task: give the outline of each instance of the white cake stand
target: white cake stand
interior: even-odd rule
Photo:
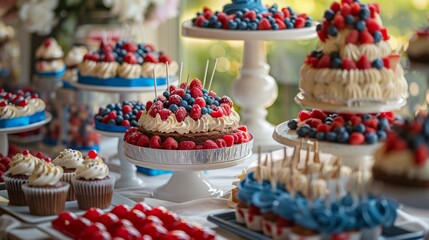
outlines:
[[[266,121],[267,112],[266,108],[272,105],[277,98],[278,94],[278,90],[277,85],[273,77],[269,75],[270,66],[268,65],[266,60],[265,41],[281,40],[299,40],[315,38],[317,36],[315,26],[306,28],[286,30],[268,31],[249,31],[231,30],[213,29],[194,27],[191,21],[185,21],[182,26],[182,35],[188,37],[219,40],[235,40],[244,41],[243,60],[241,71],[241,76],[234,82],[232,95],[237,104],[242,107],[242,112],[243,122],[255,138],[255,146],[274,146],[279,145],[271,137],[269,133],[273,131],[274,126]]]
[[[118,180],[115,186],[119,188],[131,187],[142,186],[143,182],[137,177],[136,172],[137,170],[135,166],[128,161],[126,161],[125,157],[122,153],[123,142],[122,138],[125,133],[109,132],[104,132],[99,131],[102,135],[118,138],[118,152],[120,163],[121,161],[120,170],[121,176]],[[75,82],[68,82],[80,90],[109,93],[114,94],[119,94],[119,101],[121,102],[126,100],[130,100],[130,93],[134,93],[153,92],[155,87],[110,87],[82,84]],[[167,85],[157,85],[157,89],[165,89]]]
[[[334,143],[327,142],[323,141],[319,141],[319,147],[320,151],[334,155],[342,158],[342,161],[344,165],[352,167],[362,165],[369,168],[370,161],[375,150],[380,147],[380,144],[366,145],[353,145]],[[299,144],[303,141],[305,148],[307,144],[313,145],[315,139],[302,138],[298,137],[295,130],[290,130],[286,122],[284,122],[277,126],[276,126],[273,134],[273,138],[281,144],[293,147]]]
[[[48,123],[52,120],[52,116],[49,112],[45,112],[45,119],[41,121],[28,125],[24,126],[7,128],[0,128],[0,153],[7,157],[8,154],[8,136],[6,135],[10,134],[24,132],[39,128],[40,127]]]

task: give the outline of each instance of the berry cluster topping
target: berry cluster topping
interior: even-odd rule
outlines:
[[[40,151],[36,153],[32,153],[28,150],[23,150],[22,152],[18,151],[14,151],[14,153],[10,153],[9,156],[2,156],[4,155],[0,154],[0,182],[4,182],[3,175],[10,167],[11,159],[13,156],[19,153],[21,153],[24,155],[31,155],[36,157],[46,162],[51,162],[51,158],[50,158],[46,156],[41,152]]]
[[[214,118],[219,118],[225,116],[229,116],[233,110],[233,102],[228,96],[218,97],[215,92],[204,89],[200,80],[194,79],[190,84],[182,83],[178,89],[175,85],[170,85],[168,90],[164,91],[162,96],[158,96],[154,101],[148,101],[146,104],[147,113],[154,118],[159,114],[161,119],[165,121],[170,115],[174,114],[178,122],[181,122],[188,116],[195,120],[199,119],[205,115],[209,115]]]
[[[295,131],[299,137],[305,137],[314,138],[320,141],[326,141],[338,143],[355,145],[366,144],[373,144],[385,140],[388,132],[390,131],[393,125],[399,124],[400,120],[395,119],[393,112],[385,112],[373,114],[330,113],[315,109],[310,112],[303,110],[299,112],[297,119],[288,120],[288,128]]]
[[[238,30],[279,30],[299,28],[309,27],[313,25],[313,20],[305,14],[297,14],[293,9],[289,7],[279,10],[277,4],[275,4],[269,7],[267,12],[261,12],[257,9],[254,10],[244,9],[233,14],[226,14],[228,13],[218,11],[214,12],[209,8],[205,7],[202,12],[197,12],[197,17],[192,19],[193,25],[198,27],[219,29]]]
[[[4,107],[10,105],[18,107],[24,107],[28,105],[28,101],[33,98],[38,98],[38,94],[37,93],[33,93],[29,91],[19,90],[15,92],[8,92],[3,89],[0,89],[0,107]]]
[[[95,120],[96,122],[113,126],[122,126],[127,127],[131,126],[136,127],[138,126],[138,120],[142,114],[145,109],[145,105],[138,101],[123,101],[122,103],[118,103],[114,104],[113,103],[109,104],[104,108],[100,108],[98,112],[95,116]]]
[[[425,164],[429,156],[429,146],[428,142],[429,136],[429,115],[423,113],[419,113],[414,119],[405,119],[402,125],[395,125],[392,130],[388,135],[385,144],[385,151],[387,152],[402,151],[406,149],[410,149],[413,151],[414,155],[415,164],[420,166]]]
[[[102,210],[97,208],[91,208],[86,211],[83,216],[78,217],[73,213],[67,211],[60,214],[56,219],[52,221],[52,227],[62,233],[74,239],[101,239],[105,240],[116,239],[173,239],[182,240],[191,239],[212,240],[216,239],[216,234],[213,230],[192,225],[179,217],[176,213],[169,211],[163,207],[158,207],[152,208],[143,202],[139,202],[131,208],[126,205],[116,205],[110,212],[106,213]]]
[[[137,64],[141,65],[146,62],[153,63],[160,63],[158,62],[167,63],[165,62],[171,63],[170,57],[166,55],[162,52],[156,52],[153,46],[149,44],[137,44],[130,41],[120,41],[113,45],[101,43],[99,50],[84,55],[84,60],[99,62],[112,62],[116,61],[120,64],[124,62],[131,64]]]
[[[131,128],[127,130],[124,136],[124,141],[130,144],[141,147],[152,148],[156,149],[177,150],[190,150],[213,149],[222,148],[226,147],[230,147],[235,144],[240,144],[248,142],[252,139],[251,135],[247,131],[247,126],[240,126],[236,132],[224,135],[220,138],[215,140],[205,140],[203,144],[198,144],[193,141],[187,140],[182,141],[178,141],[172,137],[168,137],[163,140],[160,136],[154,135],[150,137],[141,132],[136,128]]]

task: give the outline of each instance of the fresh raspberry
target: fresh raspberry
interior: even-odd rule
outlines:
[[[246,142],[250,141],[251,137],[251,135],[249,133],[245,132],[240,132],[240,134],[242,137],[242,143],[246,143]]]
[[[190,141],[183,141],[179,143],[178,148],[180,150],[190,150],[194,149],[196,144],[194,143],[196,142]]]
[[[147,101],[146,105],[146,109],[150,109],[153,103],[152,101]]]
[[[220,108],[224,110],[223,111],[224,115],[228,116],[230,115],[232,111],[231,112],[231,107],[227,104],[221,104]]]
[[[191,88],[190,90],[190,94],[193,98],[202,97],[203,97],[203,95],[202,91],[198,88]]]
[[[331,126],[326,124],[320,124],[317,128],[317,132],[322,132],[326,133],[330,131],[331,130]]]
[[[381,113],[380,113],[379,117],[381,118],[385,117],[384,118],[390,119],[394,119],[395,115],[394,117],[394,112],[383,112]]]
[[[245,132],[248,132],[247,126],[246,125],[242,125],[238,127],[238,130]]]
[[[158,63],[158,59],[152,54],[151,53],[147,53],[144,59],[144,62],[157,63]]]
[[[223,139],[225,142],[227,147],[229,147],[233,145],[234,143],[234,136],[230,135],[225,135],[224,134]]]
[[[196,26],[201,27],[203,22],[207,19],[202,15],[200,16],[198,16],[196,21],[195,24]]]
[[[219,12],[217,16],[219,22],[223,22],[229,20],[227,15],[225,13],[221,12]]]
[[[318,68],[330,68],[331,64],[331,62],[330,55],[326,54],[319,60],[317,67]]]
[[[390,69],[390,62],[388,58],[384,58],[382,59],[383,61],[383,66],[388,69]]]
[[[149,146],[152,148],[156,149],[160,149],[162,148],[162,144],[161,139],[159,136],[155,135],[153,136],[152,136],[149,142]]]
[[[351,9],[350,4],[346,3],[343,2],[342,6],[341,11],[342,16],[346,17],[347,15],[351,14]]]
[[[351,124],[354,126],[358,124],[362,123],[362,118],[358,116],[354,116],[350,118]]]
[[[429,155],[429,152],[427,146],[424,144],[422,144],[416,148],[414,155],[415,159],[415,163],[419,166],[420,166],[424,165]]]
[[[366,127],[365,130],[365,134],[368,133],[376,133],[377,132],[376,129],[370,127]]]
[[[312,118],[314,119],[309,119],[305,122],[312,127],[316,128],[317,130],[317,128],[321,123],[322,125],[322,120],[321,120],[317,118]]]
[[[165,63],[169,62],[167,63],[171,63],[171,58],[168,56],[164,54],[162,54],[161,56],[160,54],[159,61],[160,62]]]
[[[112,52],[106,52],[104,56],[104,57],[103,61],[106,62],[114,62],[115,60],[115,58]]]
[[[186,117],[187,116],[187,112],[185,108],[183,107],[179,107],[177,111],[176,109],[175,115],[178,122],[182,122]]]
[[[295,28],[303,28],[305,25],[305,19],[300,17],[298,17],[295,21],[295,25],[294,23]]]
[[[388,33],[386,28],[381,28],[380,31],[382,34],[384,42],[385,41],[389,40],[390,38],[389,34]]]
[[[369,18],[366,22],[366,26],[369,32],[370,33],[372,34],[377,31],[380,31],[380,27],[381,28],[375,19],[373,19]]]
[[[371,63],[367,56],[366,55],[362,55],[360,59],[358,60],[357,65],[358,69],[370,69],[371,67]]]
[[[301,110],[301,112],[300,110],[298,114],[298,118],[300,121],[304,121],[310,118],[311,117],[310,112],[309,112],[305,110]]]
[[[196,78],[192,80],[190,84],[190,88],[192,89],[193,88],[197,88],[201,90],[203,89],[203,87],[201,81],[198,79]]]
[[[350,31],[346,39],[346,44],[357,44],[359,40],[359,32],[355,29],[354,29]]]
[[[196,145],[194,149],[197,150],[199,150],[204,149],[203,145]]]
[[[230,135],[232,135],[233,136],[234,140],[234,144],[238,143],[239,139],[238,134],[234,133]]]
[[[361,6],[360,6],[359,2],[354,2],[352,3],[351,4],[351,13],[356,16],[357,14],[358,16],[360,9],[361,11]]]
[[[125,115],[126,114],[130,112],[132,112],[133,109],[132,106],[128,105],[123,105],[122,107],[122,111]]]
[[[343,127],[343,126],[344,125],[339,122],[332,122],[331,126],[330,124],[332,130],[334,130],[338,128]]]
[[[167,101],[167,98],[165,96],[161,95],[157,97],[157,101],[159,101],[163,103]]]
[[[335,12],[337,12],[341,10],[341,7],[340,3],[336,2],[333,2],[330,7],[330,9],[334,11]]]
[[[134,54],[134,53],[129,52],[125,55],[124,60],[125,62],[131,64],[137,64],[137,59],[135,55]]]
[[[174,90],[171,94],[172,95],[176,94],[183,98],[183,97],[185,93],[184,89],[180,89],[182,88]]]
[[[277,18],[276,17],[275,22],[278,26],[280,30],[286,29],[286,25],[283,20]]]
[[[203,149],[214,149],[218,148],[218,146],[214,141],[210,140],[206,140],[204,143],[203,147],[205,148]]]
[[[260,20],[258,27],[259,30],[271,30],[271,26],[272,27],[268,19],[264,18]]]
[[[178,149],[178,145],[177,141],[173,138],[172,137],[168,137],[164,142],[163,144],[163,148],[169,150],[174,150]]]
[[[150,140],[149,139],[146,135],[142,134],[141,134],[136,144],[137,146],[144,147],[148,147],[149,145]]]
[[[217,107],[211,112],[211,116],[214,118],[219,118],[223,116],[223,112],[221,108]]]
[[[155,108],[159,111],[164,108],[163,102],[158,100],[159,101],[154,102],[153,104],[153,108]]]
[[[196,104],[194,104],[191,109],[190,112],[190,117],[195,120],[197,120],[201,118],[201,109],[200,105]]]
[[[218,148],[228,147],[227,146],[226,141],[223,139],[218,139],[214,142],[217,144]]]
[[[372,6],[374,8],[376,13],[380,13],[380,7],[378,3],[371,3],[367,5],[371,8]]]
[[[364,124],[367,128],[368,127],[376,129],[378,125],[379,122],[377,118],[372,118],[372,119],[365,121]]]
[[[214,99],[218,96],[217,95],[215,92],[211,91],[209,91],[208,95],[213,97]]]
[[[345,121],[343,117],[341,116],[336,116],[333,120],[333,122],[338,122],[342,124],[343,126],[345,123]]]
[[[127,127],[131,126],[130,122],[128,122],[130,121],[125,119],[121,122],[121,126]]]
[[[138,132],[133,132],[127,135],[125,135],[125,139],[124,140],[128,143],[134,145],[136,145],[140,137],[140,133]]]
[[[341,15],[337,14],[334,18],[333,20],[333,24],[340,30],[341,30],[347,27],[344,17]]]
[[[169,92],[170,94],[175,90],[178,88],[174,85],[170,85],[169,88]]]
[[[344,58],[346,59],[343,59],[342,68],[344,70],[352,70],[357,68],[355,62],[352,60],[348,58]]]
[[[310,114],[311,119],[312,118],[316,118],[322,120],[324,120],[327,116],[324,112],[318,109],[313,109]]]
[[[179,95],[175,94],[171,94],[173,95],[170,95],[169,100],[168,98],[169,104],[175,104],[179,106],[180,106],[180,101],[181,103],[182,99]]]
[[[141,115],[143,114],[143,110],[139,110],[136,115],[137,120],[140,119]]]
[[[162,121],[164,121],[169,117],[172,112],[168,109],[164,108],[165,109],[162,109],[159,113]]]
[[[153,108],[149,111],[149,115],[154,118],[155,118],[158,112],[158,109],[154,108]]]
[[[197,104],[202,108],[206,106],[206,102],[205,102],[204,98],[200,97],[197,97],[195,100],[195,104]]]
[[[408,148],[407,142],[405,140],[398,138],[393,143],[392,149],[396,151],[400,151],[404,150]]]
[[[322,42],[326,42],[325,41],[328,37],[327,32],[322,30],[323,31],[318,31],[317,34],[319,38]]]
[[[349,139],[349,143],[352,145],[356,145],[363,144],[365,142],[365,138],[363,134],[362,133],[354,132],[352,133],[351,134]]]
[[[360,34],[359,41],[363,44],[372,44],[374,43],[374,39],[372,35],[367,31],[362,31]]]
[[[124,49],[128,52],[135,53],[133,52],[137,51],[137,46],[132,42],[126,42],[122,45],[121,49]]]
[[[183,89],[187,88],[187,83],[186,82],[182,82],[180,85],[180,89],[181,89],[185,90]]]
[[[256,19],[256,15],[257,16],[255,11],[251,10],[252,11],[248,11],[244,14],[243,15],[244,18],[248,18],[252,21]]]
[[[224,103],[228,104],[232,109],[233,104],[232,100],[227,96],[223,96],[220,100],[219,102],[220,104]]]

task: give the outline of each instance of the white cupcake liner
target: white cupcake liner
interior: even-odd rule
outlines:
[[[293,232],[292,231],[289,235],[289,240],[321,240],[322,238],[323,237],[319,234],[310,236],[304,236],[297,234]]]
[[[278,227],[276,223],[276,225],[275,229],[272,233],[272,235],[273,239],[278,240],[285,239],[289,239],[291,232],[291,227]]]
[[[265,236],[272,237],[274,232],[277,230],[277,223],[275,222],[264,219],[262,219],[262,231]]]
[[[63,173],[63,175],[61,179],[61,181],[66,182],[70,184],[70,187],[68,191],[67,198],[67,199],[65,200],[70,201],[76,200],[75,195],[74,188],[72,182],[75,176],[75,172],[66,172],[68,173]]]
[[[235,209],[235,213],[236,221],[241,224],[245,224],[245,217],[248,213],[249,209],[247,208],[242,208],[236,207]]]
[[[262,223],[263,215],[260,215],[250,214],[248,211],[245,215],[245,221],[246,227],[252,230],[257,231],[262,231]]]
[[[3,177],[8,195],[9,200],[9,204],[20,206],[26,206],[27,202],[23,191],[22,190],[22,185],[28,183],[28,179],[26,179],[10,177],[8,173],[7,173],[3,175]]]
[[[27,184],[22,185],[22,189],[28,202],[30,214],[35,215],[43,216],[50,215],[55,215],[61,213],[65,208],[65,204],[68,190],[71,185],[65,182],[61,182],[63,185],[60,187],[34,187]]]
[[[102,209],[108,208],[111,204],[114,186],[115,180],[113,176],[109,176],[105,179],[101,180],[79,180],[73,177],[72,181],[75,193],[76,201],[77,199],[79,209],[83,209],[84,210],[88,209],[92,207],[96,207]]]

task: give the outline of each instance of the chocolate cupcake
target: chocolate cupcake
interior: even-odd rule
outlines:
[[[85,159],[82,166],[76,169],[75,173],[75,177],[72,181],[79,208],[84,210],[92,207],[96,207],[102,209],[109,207],[111,203],[115,179],[109,175],[108,177],[109,170],[107,166],[99,156],[98,158],[97,151],[91,150]]]
[[[72,201],[76,199],[75,196],[74,189],[72,185],[72,180],[75,176],[75,172],[78,167],[82,166],[83,162],[82,154],[80,151],[69,149],[64,149],[52,162],[54,165],[62,167],[64,171],[61,181],[67,182],[71,185],[67,196],[67,201]]]

